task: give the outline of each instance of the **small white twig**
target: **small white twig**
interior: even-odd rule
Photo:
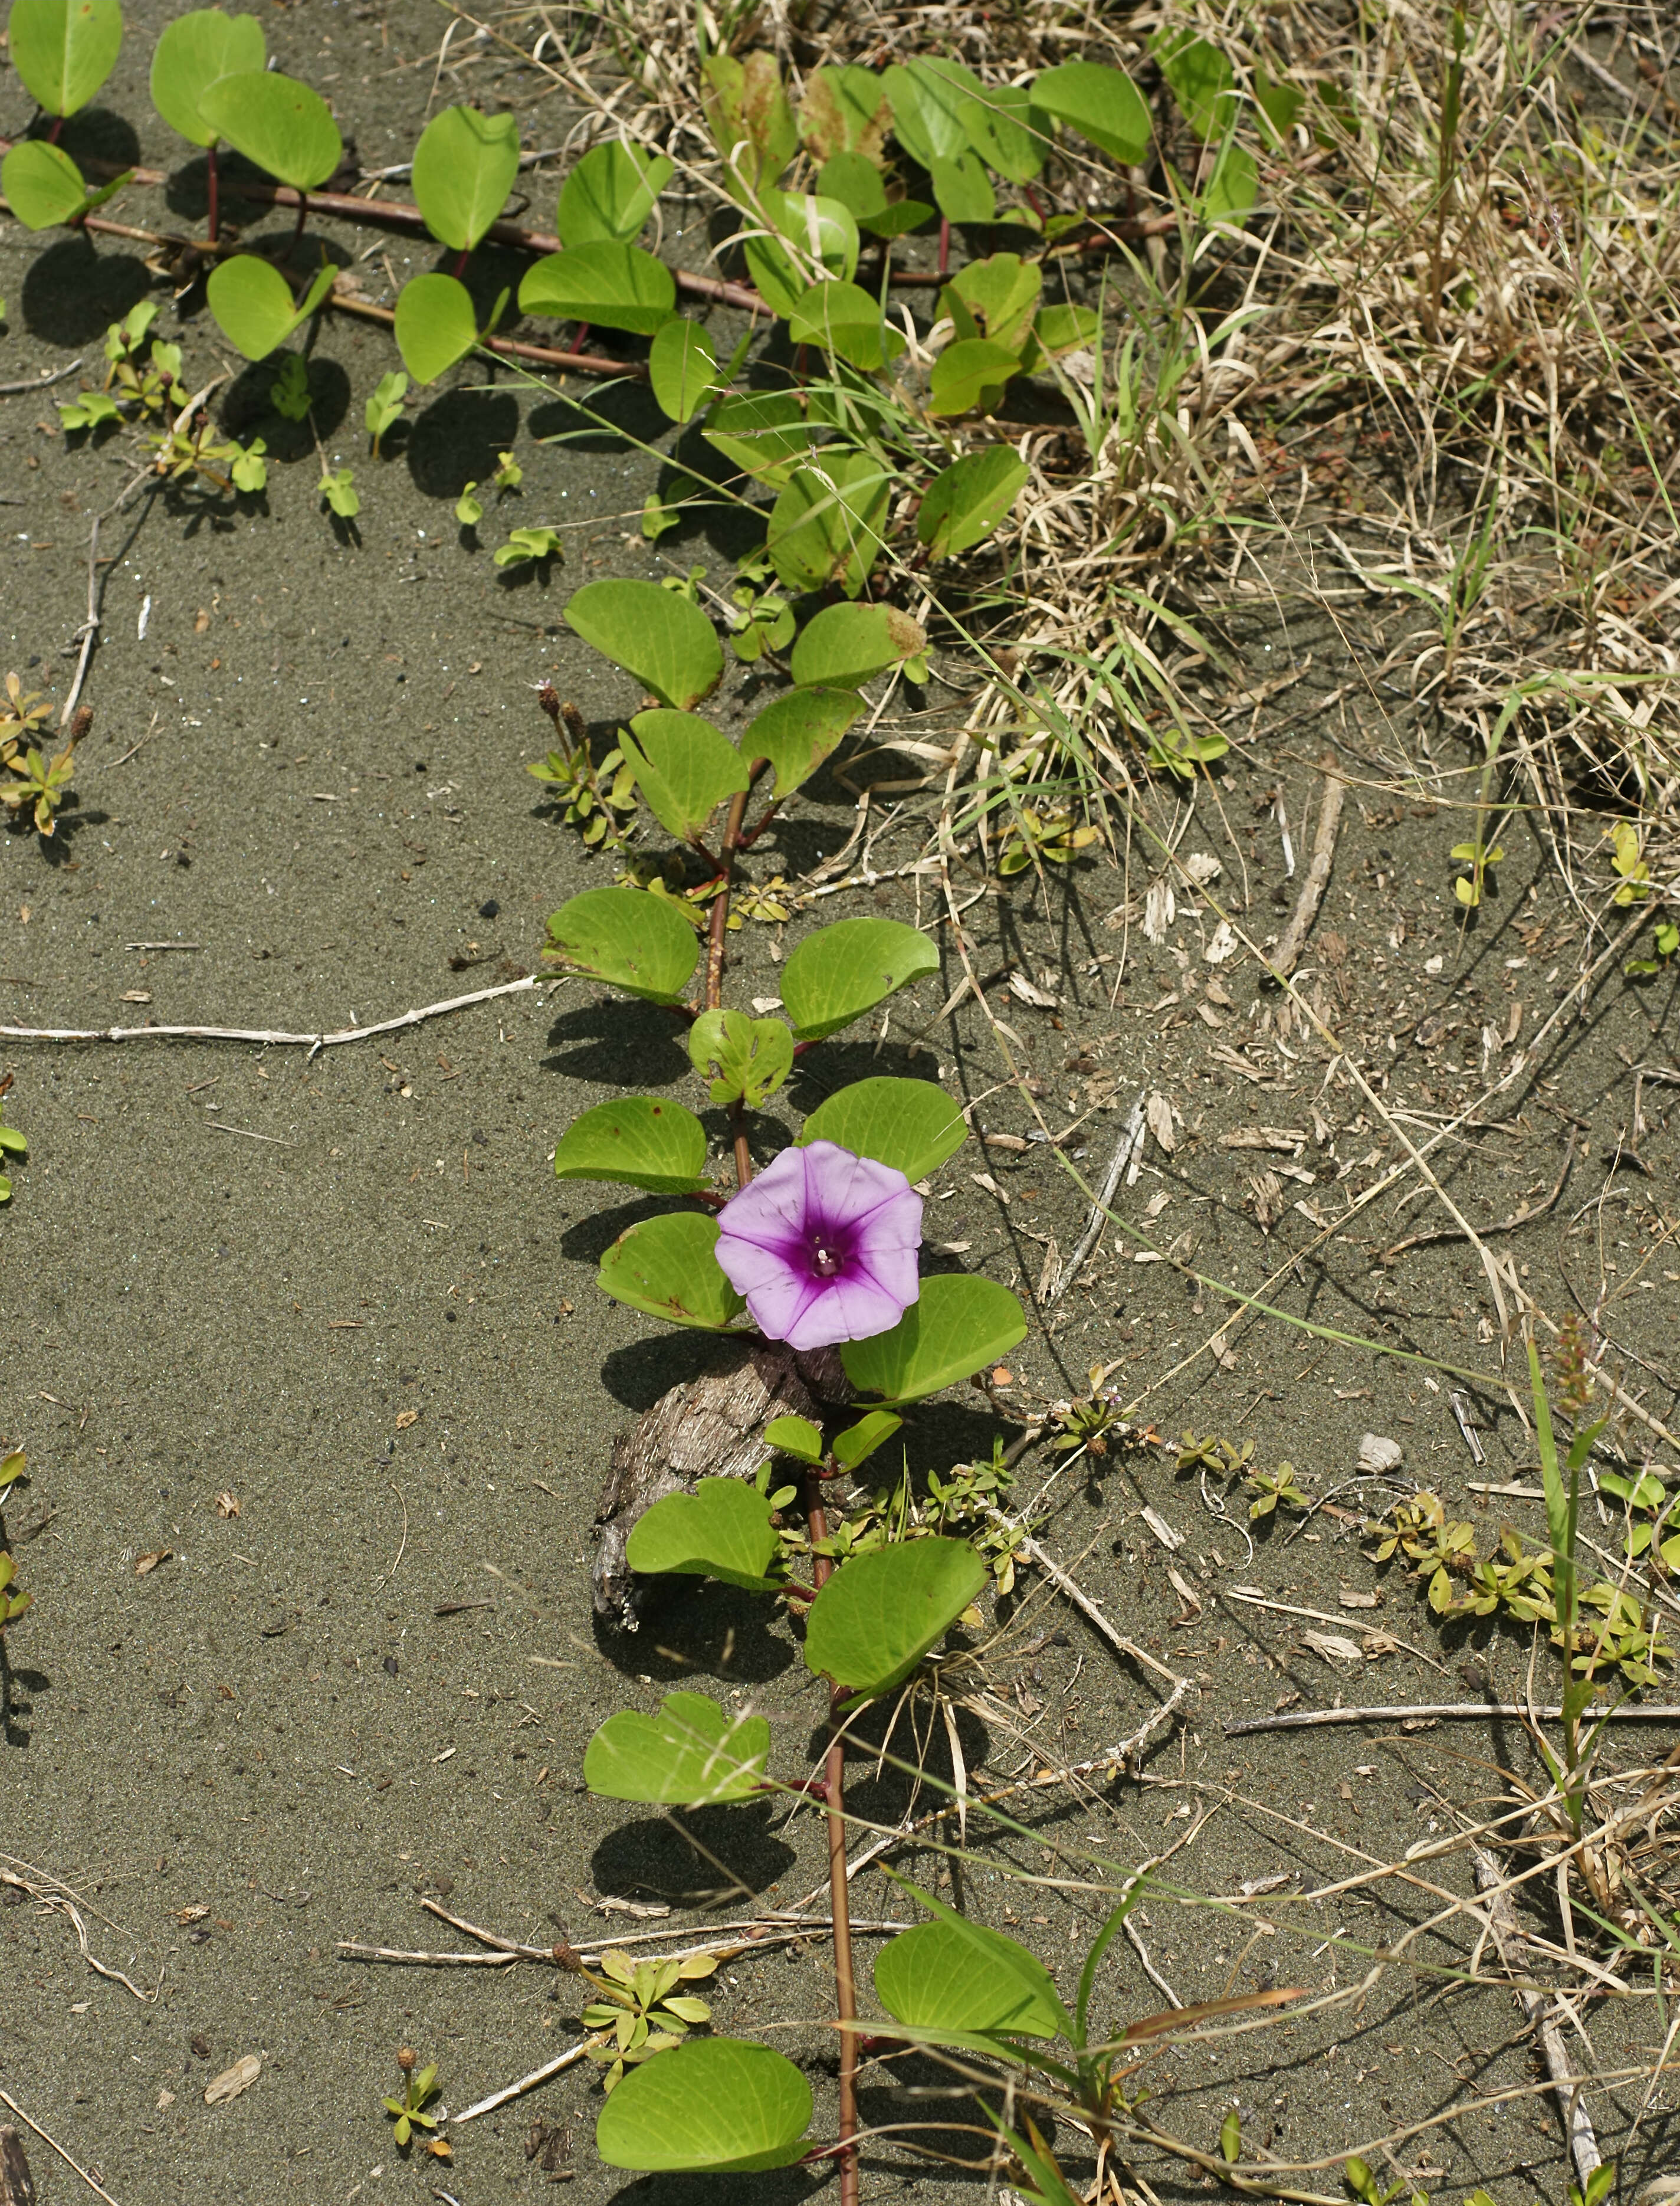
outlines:
[[[1108,1218],[1108,1211],[1121,1179],[1142,1141],[1146,1123],[1146,1100],[1141,1094],[1134,1105],[1091,1213],[1085,1232],[1063,1266],[1043,1306],[1052,1308],[1069,1287],[1099,1239]]]
[[[537,987],[544,976],[531,975],[434,1004],[374,1024],[332,1031],[303,1032],[259,1029],[237,1029],[206,1026],[159,1025],[101,1029],[68,1029],[0,1027],[0,1039],[64,1043],[86,1042],[122,1042],[150,1039],[183,1039],[229,1041],[268,1046],[301,1046],[308,1048],[311,1057],[325,1048],[380,1036],[483,1002]]]

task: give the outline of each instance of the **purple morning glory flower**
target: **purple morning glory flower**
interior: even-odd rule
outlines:
[[[918,1264],[923,1205],[902,1172],[822,1140],[783,1150],[760,1175],[728,1202],[720,1213],[716,1258],[763,1333],[802,1351],[888,1332],[919,1296]]]

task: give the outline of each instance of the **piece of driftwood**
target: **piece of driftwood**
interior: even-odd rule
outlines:
[[[36,2191],[23,2149],[21,2134],[14,2126],[0,2126],[0,2206],[34,2206]]]
[[[1331,756],[1326,756],[1320,770],[1324,778],[1324,793],[1307,873],[1299,892],[1296,908],[1270,962],[1273,973],[1286,978],[1294,969],[1320,907],[1331,873],[1345,790]]]
[[[610,1471],[596,1511],[600,1536],[593,1572],[596,1613],[620,1630],[635,1631],[648,1605],[653,1582],[636,1578],[625,1553],[630,1531],[647,1509],[671,1494],[691,1490],[702,1476],[752,1478],[765,1459],[763,1430],[772,1419],[788,1415],[814,1418],[819,1402],[844,1402],[850,1392],[837,1354],[830,1349],[800,1356],[777,1344],[747,1343],[721,1368],[671,1388],[614,1442]]]

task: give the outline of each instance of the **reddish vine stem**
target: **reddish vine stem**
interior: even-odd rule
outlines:
[[[843,1787],[844,1746],[837,1716],[844,1690],[831,1679],[830,1717],[831,1732],[821,1790],[825,1801],[837,2019],[843,2024],[856,2018],[855,1972],[851,1936]],[[727,921],[736,862],[751,786],[732,797],[718,856],[723,883],[711,906],[706,994],[706,1009],[720,1011],[727,940]],[[841,2031],[837,2155],[841,2172],[840,2206],[859,2206],[856,2078],[858,2052],[855,2031]],[[808,1533],[813,1548],[813,1594],[819,1592],[833,1571],[831,1557],[813,1552],[827,1535],[820,1468],[813,1465],[805,1472],[804,1490]],[[752,1171],[744,1107],[739,1100],[730,1106],[737,1187],[749,1184]],[[754,784],[765,767],[761,760],[750,778]]]

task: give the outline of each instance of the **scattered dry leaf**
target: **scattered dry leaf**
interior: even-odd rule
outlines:
[[[208,1904],[196,1904],[188,1905],[176,1911],[174,1919],[177,1924],[184,1927],[198,1922],[208,1916],[210,1910]]]
[[[1171,1620],[1175,1626],[1183,1626],[1200,1618],[1202,1613],[1202,1604],[1199,1595],[1176,1567],[1169,1564],[1168,1576],[1183,1606],[1183,1613]]]
[[[1022,973],[1016,971],[1009,975],[1008,990],[1021,1000],[1033,1006],[1049,1009],[1056,1009],[1058,999],[1036,985]]]
[[[1241,946],[1236,933],[1229,921],[1222,921],[1202,952],[1205,962],[1215,966],[1226,963],[1237,953]]]
[[[1303,1634],[1304,1643],[1328,1661],[1338,1660],[1361,1662],[1364,1660],[1364,1649],[1361,1645],[1344,1637],[1309,1630]]]
[[[131,989],[122,993],[119,999],[121,1002],[141,1005],[150,1004],[152,1000],[152,992],[138,989]]]
[[[1154,1092],[1148,1099],[1146,1113],[1148,1128],[1163,1152],[1170,1155],[1175,1151],[1177,1139],[1171,1104],[1164,1095]]]
[[[134,1574],[137,1578],[148,1575],[163,1563],[170,1559],[174,1551],[164,1549],[149,1553],[137,1559],[134,1566]]]
[[[395,1422],[396,1430],[401,1431],[408,1428],[418,1421],[421,1413],[418,1407],[411,1407],[399,1412]]]
[[[1351,1609],[1373,1609],[1379,1606],[1381,1596],[1378,1590],[1357,1591],[1344,1588],[1338,1589],[1338,1604],[1343,1607]]]
[[[216,1506],[218,1516],[223,1518],[236,1518],[241,1513],[241,1505],[237,1499],[230,1490],[223,1490],[216,1496]]]
[[[241,2095],[256,2081],[261,2071],[261,2059],[255,2054],[247,2054],[206,2084],[203,2096],[206,2103],[211,2105],[223,2103]]]
[[[1142,1511],[1143,1519],[1155,1536],[1171,1553],[1184,1544],[1185,1535],[1177,1530],[1152,1506],[1146,1506]]]
[[[1163,942],[1176,917],[1177,905],[1171,884],[1163,877],[1151,885],[1146,895],[1142,926],[1146,938],[1154,945]]]

